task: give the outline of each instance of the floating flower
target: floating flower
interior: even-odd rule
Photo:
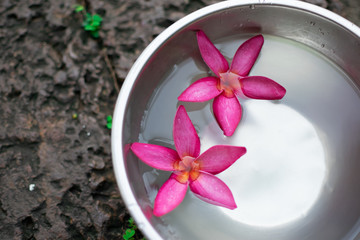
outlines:
[[[201,102],[210,100],[214,98],[213,105],[213,110],[216,120],[226,136],[232,136],[241,118],[242,113],[242,109],[237,97],[244,97],[256,99],[277,100],[283,98],[286,92],[285,88],[274,81],[268,78],[260,76],[248,76],[248,75],[256,60],[264,43],[264,39],[262,35],[258,35],[246,41],[240,46],[235,54],[232,62],[230,68],[225,58],[202,31],[198,31],[197,36],[198,44],[201,55],[203,59],[210,69],[215,73],[217,77],[207,77],[199,79],[188,87],[178,98],[179,101],[194,102]]]
[[[161,216],[175,209],[182,201],[186,194],[188,186],[195,195],[206,202],[231,209],[235,209],[236,205],[231,191],[224,182],[215,176],[229,167],[238,159],[246,153],[246,148],[242,147],[221,145],[213,146],[200,155],[200,140],[192,123],[184,107],[179,105],[174,121],[173,130],[174,143],[176,150],[161,146],[151,144],[139,143],[133,143],[130,148],[143,162],[150,166],[161,170],[173,172],[168,179],[159,190],[155,200],[153,213],[157,216]]]

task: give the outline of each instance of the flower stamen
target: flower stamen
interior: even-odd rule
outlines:
[[[230,71],[226,71],[228,72],[220,73],[219,72],[220,78],[220,79],[218,87],[219,90],[224,90],[225,96],[230,98],[233,97],[235,92],[241,89],[241,85],[239,79],[241,76]]]
[[[200,164],[195,161],[195,158],[188,156],[186,156],[181,159],[183,160],[179,160],[174,163],[174,169],[177,171],[177,175],[176,179],[181,183],[186,183],[189,179],[193,181],[197,179],[200,173],[199,171],[200,169]]]

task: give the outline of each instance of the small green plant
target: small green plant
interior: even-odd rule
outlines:
[[[135,230],[131,229],[126,229],[125,234],[123,234],[123,239],[126,240],[132,240],[135,238],[133,238],[135,234]]]
[[[106,127],[109,129],[113,128],[112,127],[112,116],[108,115],[107,118],[107,122]]]
[[[123,234],[123,239],[126,240],[134,240],[134,236],[136,232],[135,232],[137,228],[137,226],[136,226],[133,218],[130,218],[127,222],[128,227],[125,231],[125,234]]]
[[[128,226],[132,229],[136,230],[137,229],[137,225],[136,227],[135,222],[133,218],[130,218],[128,221]]]
[[[78,118],[78,114],[77,113],[73,113],[72,115],[72,119],[74,119],[74,120]]]
[[[125,234],[123,234],[123,239],[126,240],[134,240],[134,237],[136,233],[137,227],[133,218],[131,218],[127,221],[127,226],[129,227],[125,230]],[[142,238],[142,240],[145,240],[145,238]]]
[[[97,14],[92,14],[88,13],[84,7],[85,6],[79,5],[74,5],[73,7],[75,12],[80,13],[78,12],[82,12],[84,17],[83,26],[84,30],[90,32],[90,33],[94,38],[98,38],[99,37],[99,33],[100,27],[102,20],[103,20],[101,16]]]

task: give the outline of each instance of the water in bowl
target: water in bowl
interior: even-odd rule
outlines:
[[[243,110],[243,117],[234,135],[230,137],[225,137],[214,119],[211,107],[212,101],[201,103],[177,102],[177,96],[193,82],[202,77],[213,75],[202,63],[189,58],[173,68],[163,83],[154,93],[144,114],[139,141],[173,147],[172,133],[173,119],[177,108],[180,104],[184,105],[200,137],[202,152],[214,145],[224,144],[247,147],[247,153],[230,168],[217,176],[231,188],[238,207],[234,210],[230,210],[205,203],[197,198],[189,191],[181,205],[162,219],[174,231],[174,238],[185,239],[305,239],[303,233],[310,239],[341,239],[345,233],[339,233],[320,235],[316,227],[336,226],[336,224],[347,224],[349,231],[360,216],[360,207],[350,209],[349,200],[346,196],[360,196],[360,190],[354,176],[357,176],[355,167],[359,154],[358,146],[360,142],[360,101],[359,92],[346,74],[324,57],[308,47],[292,41],[272,36],[265,36],[265,42],[260,55],[250,74],[269,77],[287,88],[287,95],[280,101],[252,100],[240,100]],[[158,189],[170,174],[153,170],[144,172],[143,177],[150,201],[154,200]],[[246,38],[241,36],[223,40],[216,43],[217,47],[230,62],[237,48]],[[342,216],[346,211],[349,216],[345,219],[328,219],[328,211]]]

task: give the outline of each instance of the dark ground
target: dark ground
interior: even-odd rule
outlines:
[[[117,95],[116,83],[120,86],[132,64],[144,48],[162,31],[172,23],[185,15],[202,7],[220,1],[212,0],[138,0],[124,1],[108,0],[104,1],[90,0],[0,0],[0,123],[0,239],[121,239],[130,217],[119,194],[112,169],[110,141],[110,130],[106,128],[106,116],[112,114]],[[360,4],[358,0],[307,0],[331,10],[360,25]],[[100,14],[104,19],[100,33],[100,38],[96,40],[81,28],[82,15],[74,12],[72,6],[77,3],[85,5],[89,12]],[[140,239],[142,235],[138,232],[135,239]],[[77,120],[72,117],[73,113],[78,115]],[[28,187],[32,184],[36,187],[32,190]]]

